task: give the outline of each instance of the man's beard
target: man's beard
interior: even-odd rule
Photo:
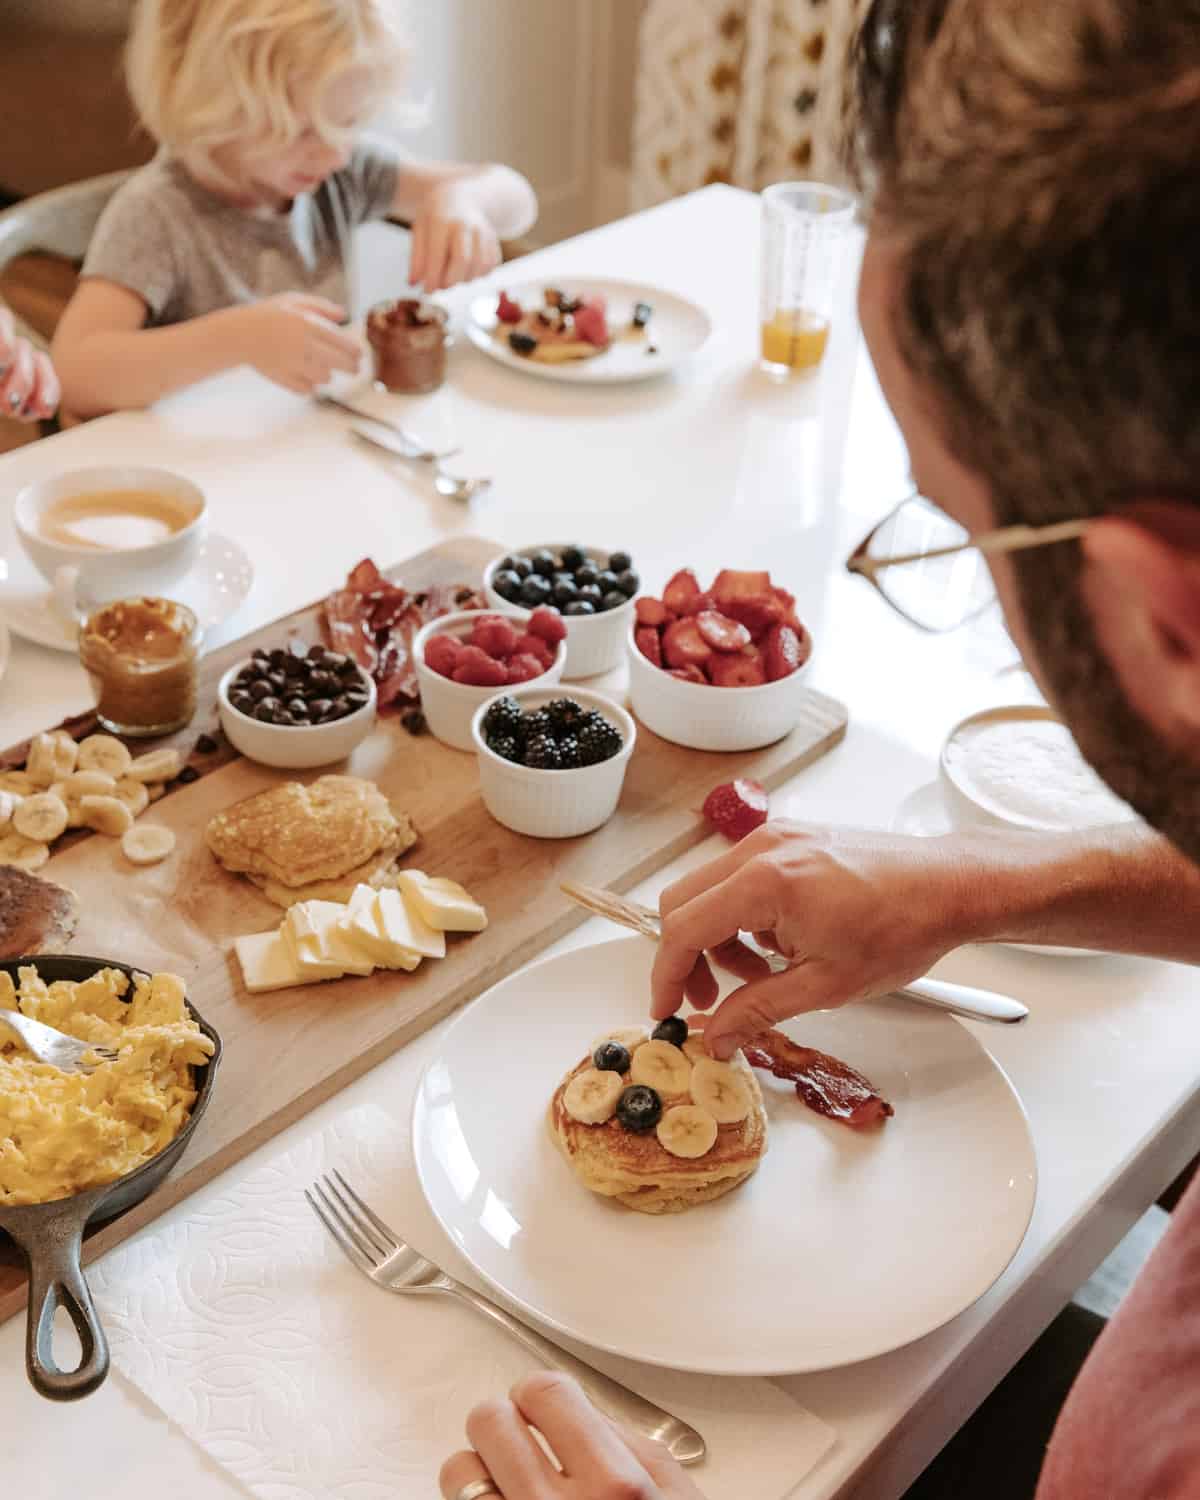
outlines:
[[[1080,551],[1075,544],[1054,546],[1014,558],[1023,611],[1055,707],[1066,721],[1084,757],[1114,791],[1185,854],[1200,862],[1200,756],[1169,745],[1131,708],[1098,642],[1080,590]]]

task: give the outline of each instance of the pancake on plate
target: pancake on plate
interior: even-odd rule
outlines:
[[[517,354],[540,363],[561,363],[590,359],[606,352],[613,344],[607,321],[604,299],[600,297],[570,297],[557,289],[547,287],[541,307],[528,311],[501,292],[498,305],[498,321],[493,334]]]
[[[565,1076],[552,1097],[548,1113],[548,1129],[573,1171],[590,1190],[640,1212],[655,1214],[681,1212],[725,1195],[751,1177],[767,1149],[767,1121],[758,1081],[740,1052],[727,1064],[707,1057],[700,1032],[688,1032],[683,1021],[674,1017],[653,1041],[642,1028],[620,1028],[597,1039],[592,1051]]]
[[[244,874],[279,906],[314,899],[347,901],[358,883],[379,887],[394,883],[397,859],[417,843],[417,833],[406,815],[393,809],[374,783],[352,776],[324,775],[308,785],[289,781],[244,799],[214,816],[206,828],[206,842],[217,860],[230,872]]]

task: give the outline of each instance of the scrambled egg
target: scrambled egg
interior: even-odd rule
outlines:
[[[0,971],[0,1012],[13,1009],[77,1038],[117,1050],[116,1062],[102,1064],[89,1074],[69,1074],[37,1061],[4,1031],[0,1033],[0,1205],[27,1205],[55,1200],[112,1181],[149,1161],[173,1140],[187,1120],[197,1095],[190,1068],[204,1064],[215,1048],[186,1010],[184,982],[172,974],[137,975],[131,1002],[122,999],[131,983],[122,971],[104,968],[85,981],[44,983],[33,966],[19,970],[19,987]]]

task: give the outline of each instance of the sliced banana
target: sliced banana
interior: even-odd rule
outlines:
[[[613,1072],[588,1068],[574,1077],[564,1090],[563,1103],[571,1117],[583,1124],[603,1124],[613,1117],[624,1086],[621,1076]]]
[[[171,748],[166,748],[147,752],[129,763],[124,773],[133,779],[144,783],[163,782],[173,779],[179,775],[183,764],[179,751]]]
[[[40,733],[31,740],[26,760],[25,773],[36,787],[44,789],[60,778],[56,757],[57,745],[53,736],[49,733]]]
[[[133,817],[126,804],[114,796],[86,795],[78,801],[84,824],[97,832],[113,837],[121,837],[133,825]]]
[[[745,1120],[751,1111],[752,1097],[744,1073],[735,1066],[710,1058],[701,1058],[692,1068],[691,1091],[694,1102],[708,1111],[719,1124],[734,1124]]]
[[[65,778],[63,785],[68,798],[78,799],[86,795],[105,796],[112,796],[116,794],[117,781],[110,773],[96,769],[82,769],[74,772]]]
[[[152,782],[145,783],[147,788],[148,796],[150,802],[154,802],[160,799],[165,793],[166,788],[164,783],[160,781],[156,782]]]
[[[32,842],[51,843],[65,831],[68,823],[68,811],[66,802],[48,791],[24,798],[13,815],[12,824],[16,832]]]
[[[34,793],[38,788],[26,771],[22,770],[11,770],[0,773],[0,790],[8,791],[22,797]]]
[[[15,866],[31,873],[41,868],[48,860],[50,851],[46,844],[38,841],[31,840],[16,832],[0,833],[0,865],[8,865]]]
[[[648,1040],[648,1033],[644,1027],[624,1027],[604,1032],[594,1040],[589,1052],[594,1054],[595,1050],[605,1042],[614,1041],[625,1047],[631,1054]]]
[[[630,1076],[633,1083],[649,1086],[662,1095],[680,1095],[688,1092],[693,1067],[680,1049],[665,1041],[651,1040],[638,1047],[632,1058]]]
[[[152,865],[166,858],[173,850],[176,844],[176,836],[171,830],[161,825],[147,824],[137,824],[127,829],[121,838],[121,847],[126,858],[132,863],[139,866]]]
[[[5,790],[0,790],[0,829],[4,829],[10,824],[13,813],[23,799],[16,793]]]
[[[665,1111],[655,1129],[660,1144],[672,1155],[685,1159],[694,1159],[704,1156],[715,1144],[718,1133],[717,1121],[707,1110],[696,1105],[677,1105]]]
[[[103,734],[96,734],[87,737],[79,743],[78,750],[77,768],[81,771],[99,771],[107,773],[115,779],[124,775],[130,767],[132,756],[124,744],[112,736]]]
[[[67,731],[61,729],[50,732],[56,744],[55,757],[60,779],[76,769],[78,756],[78,743]]]
[[[115,783],[114,795],[128,807],[132,816],[136,819],[148,806],[150,798],[147,785],[124,776]]]
[[[682,1050],[689,1060],[694,1064],[701,1060],[710,1057],[705,1045],[703,1032],[693,1030],[683,1044]]]

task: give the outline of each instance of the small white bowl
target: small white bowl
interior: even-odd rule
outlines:
[[[413,659],[421,695],[423,712],[431,732],[442,742],[456,749],[469,752],[475,749],[471,731],[472,719],[479,704],[501,693],[516,690],[493,686],[473,686],[456,682],[430,669],[424,661],[424,645],[434,635],[449,634],[461,637],[469,635],[477,618],[504,614],[500,609],[456,612],[431,622],[418,631],[413,643]],[[566,642],[558,642],[552,666],[544,673],[519,687],[548,687],[562,678],[567,657]],[[509,612],[506,617],[514,624],[518,623]]]
[[[373,679],[360,668],[358,677],[368,688],[368,701],[354,712],[340,719],[313,725],[275,725],[257,720],[236,709],[229,700],[229,690],[235,678],[250,662],[246,659],[229,668],[221,678],[218,688],[218,713],[223,732],[236,749],[251,760],[280,769],[306,769],[334,763],[347,757],[370,732],[376,717],[377,694]]]
[[[652,664],[637,647],[634,626],[627,635],[630,704],[637,719],[659,737],[688,748],[709,751],[742,751],[764,747],[784,737],[797,725],[806,691],[802,681],[807,662],[786,678],[752,687],[722,687],[685,681]]]
[[[506,760],[487,747],[481,725],[489,703],[477,708],[471,728],[479,765],[481,794],[486,808],[498,822],[518,833],[541,838],[568,838],[588,833],[608,822],[619,802],[626,771],[636,740],[636,726],[628,713],[612,700],[588,690],[572,689],[567,695],[528,687],[510,692],[526,712],[538,708],[558,696],[568,696],[585,708],[597,708],[620,732],[625,743],[615,757],[591,766],[561,770],[530,768]]]
[[[567,632],[567,657],[562,679],[572,681],[599,675],[620,665],[624,637],[633,613],[634,598],[619,608],[590,616],[562,616]],[[532,610],[503,599],[492,586],[492,580],[503,558],[497,558],[485,567],[483,578],[486,599],[496,610],[527,620]],[[527,548],[512,549],[508,556],[539,550],[543,546],[557,554],[568,544],[539,543]],[[606,563],[610,553],[600,548],[583,547],[585,554],[593,562]]]

